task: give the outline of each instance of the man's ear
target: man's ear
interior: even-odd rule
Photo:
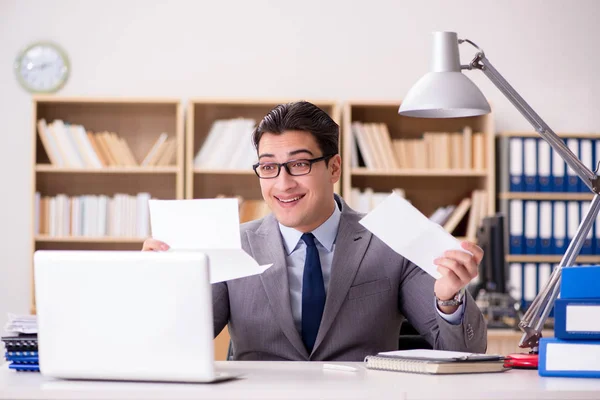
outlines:
[[[341,161],[342,163],[341,157],[339,154],[335,154],[329,161],[329,170],[331,174],[331,183],[335,183],[339,181],[341,177]]]

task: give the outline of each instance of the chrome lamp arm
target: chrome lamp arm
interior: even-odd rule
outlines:
[[[467,65],[461,65],[461,69],[474,69],[481,70],[529,122],[540,136],[548,143],[595,194],[587,213],[581,222],[575,234],[559,264],[554,270],[547,285],[538,293],[519,324],[520,328],[524,333],[518,346],[525,348],[537,349],[539,340],[545,322],[559,293],[561,274],[562,268],[573,264],[600,210],[600,187],[599,176],[580,161],[558,136],[500,74],[492,65],[480,48],[468,39],[458,39],[459,44],[465,42],[474,46],[478,51],[472,61]]]

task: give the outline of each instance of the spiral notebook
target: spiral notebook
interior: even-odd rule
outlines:
[[[504,365],[504,357],[497,355],[492,355],[473,353],[436,350],[406,350],[400,351],[382,352],[365,358],[366,366],[369,369],[428,374],[448,374],[481,373],[502,372],[508,369]]]

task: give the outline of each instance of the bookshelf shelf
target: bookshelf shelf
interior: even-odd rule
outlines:
[[[558,263],[562,260],[562,255],[506,255],[506,261],[510,263]],[[600,263],[600,256],[584,256],[578,256],[576,260],[579,263]]]
[[[257,176],[253,170],[237,169],[212,169],[198,168],[194,168],[193,171],[194,174],[204,174],[227,175],[249,175],[255,177]]]
[[[73,236],[55,237],[50,236],[46,235],[38,235],[34,238],[36,242],[43,242],[78,243],[135,243],[142,244],[146,238],[124,237],[77,237]]]
[[[121,104],[137,106],[142,105],[161,105],[169,104],[176,105],[180,104],[180,98],[164,97],[90,97],[68,96],[60,96],[39,94],[41,95],[36,95],[34,100],[38,103],[58,104],[63,103],[80,104],[84,105],[89,104],[105,104],[111,106],[117,104]]]
[[[37,250],[139,250],[145,237],[149,235],[148,198],[184,199],[184,129],[183,109],[179,99],[163,98],[111,98],[34,96],[32,124],[33,144],[32,186],[33,212],[31,231],[31,254]],[[34,290],[32,290],[31,309],[35,312]]]
[[[498,198],[504,200],[520,199],[525,200],[566,200],[564,201],[573,200],[592,200],[594,194],[588,193],[572,193],[542,192],[500,192]]]
[[[459,178],[470,177],[485,177],[488,175],[487,171],[471,170],[449,170],[427,169],[407,169],[385,170],[374,170],[363,168],[351,168],[351,174],[355,176],[402,176],[415,177],[413,176],[426,177],[455,177]]]
[[[179,172],[179,168],[175,166],[149,167],[106,167],[94,169],[92,168],[81,168],[57,167],[47,164],[40,164],[35,167],[35,172],[46,173],[85,174],[171,174]]]
[[[342,158],[344,162],[342,184],[342,194],[351,206],[363,212],[369,212],[365,207],[373,207],[382,194],[390,193],[393,189],[401,189],[409,201],[424,214],[429,216],[442,207],[459,205],[463,199],[472,198],[477,191],[477,212],[470,206],[453,230],[453,234],[473,240],[477,221],[495,212],[495,157],[493,117],[489,115],[467,118],[435,119],[403,117],[398,114],[399,102],[395,101],[358,100],[345,103],[343,109],[343,145]],[[370,201],[363,198],[366,193],[372,193]],[[469,224],[472,215],[475,223]]]
[[[600,139],[600,133],[595,132],[585,133],[574,133],[565,132],[561,133],[557,133],[557,135],[563,138],[581,138],[583,137],[591,139]],[[541,138],[541,135],[535,132],[518,132],[506,131],[499,134],[502,137],[514,137],[535,138]]]

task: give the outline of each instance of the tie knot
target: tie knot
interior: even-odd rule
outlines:
[[[315,246],[314,237],[315,236],[311,233],[304,233],[301,237],[301,239],[305,242],[307,246]]]

